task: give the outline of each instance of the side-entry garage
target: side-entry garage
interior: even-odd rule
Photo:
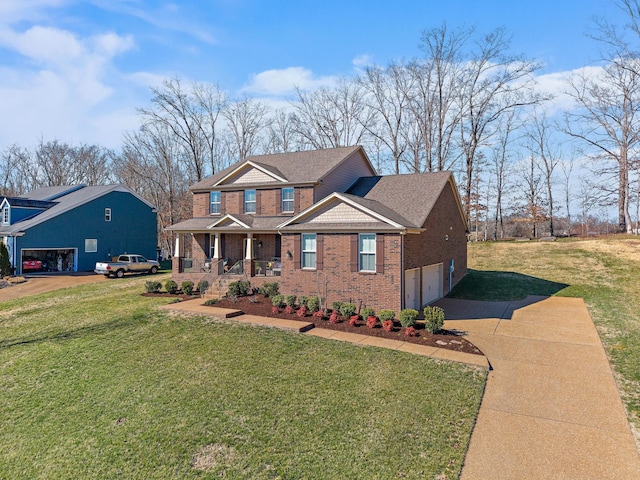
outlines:
[[[405,308],[412,308],[418,310],[443,296],[443,263],[431,265],[405,270],[404,280],[405,302]]]

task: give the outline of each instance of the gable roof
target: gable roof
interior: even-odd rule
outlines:
[[[55,204],[55,202],[46,201],[42,200],[38,200],[24,197],[10,197],[8,196],[3,198],[2,202],[0,202],[0,205],[4,204],[5,202],[12,207],[38,208],[40,209],[49,208]]]
[[[116,184],[118,185],[97,186],[93,186],[59,187],[49,187],[35,190],[26,194],[24,198],[32,200],[55,197],[57,199],[53,202],[47,202],[52,205],[42,212],[19,221],[11,225],[0,227],[0,233],[7,234],[15,234],[37,225],[86,203],[112,192],[125,192],[131,194],[154,210],[156,207],[125,186]]]
[[[317,183],[341,163],[359,150],[363,157],[369,165],[373,174],[375,171],[369,161],[364,150],[361,146],[351,146],[319,150],[295,152],[276,154],[251,156],[191,186],[190,191],[208,190],[219,185],[226,179],[231,177],[237,172],[250,165],[274,177],[274,182],[281,181],[292,183]]]
[[[234,231],[241,230],[245,232],[249,229],[253,232],[260,231],[271,232],[275,232],[278,226],[283,220],[283,216],[256,216],[248,214],[227,214],[223,216],[215,218],[209,217],[194,217],[167,227],[163,230],[178,232],[203,232],[214,233],[220,231]]]

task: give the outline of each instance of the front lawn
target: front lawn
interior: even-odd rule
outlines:
[[[216,322],[202,318],[174,317],[156,308],[169,300],[141,296],[145,278],[128,278],[68,289],[0,304],[0,478],[22,479],[115,478],[167,479],[180,478],[458,478],[483,391],[486,373],[478,369],[382,349],[364,348],[288,332]]]

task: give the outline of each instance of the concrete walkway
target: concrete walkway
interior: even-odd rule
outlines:
[[[462,473],[461,479],[640,479],[640,459],[617,387],[602,344],[582,299],[551,297],[529,297],[521,302],[477,302],[442,298],[437,304],[445,309],[447,316],[445,328],[467,332],[467,338],[485,353],[492,367]]]

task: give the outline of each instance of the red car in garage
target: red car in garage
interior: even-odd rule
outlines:
[[[23,271],[28,270],[40,270],[43,268],[42,261],[34,259],[27,259],[29,260],[24,260],[22,263],[22,269]]]

